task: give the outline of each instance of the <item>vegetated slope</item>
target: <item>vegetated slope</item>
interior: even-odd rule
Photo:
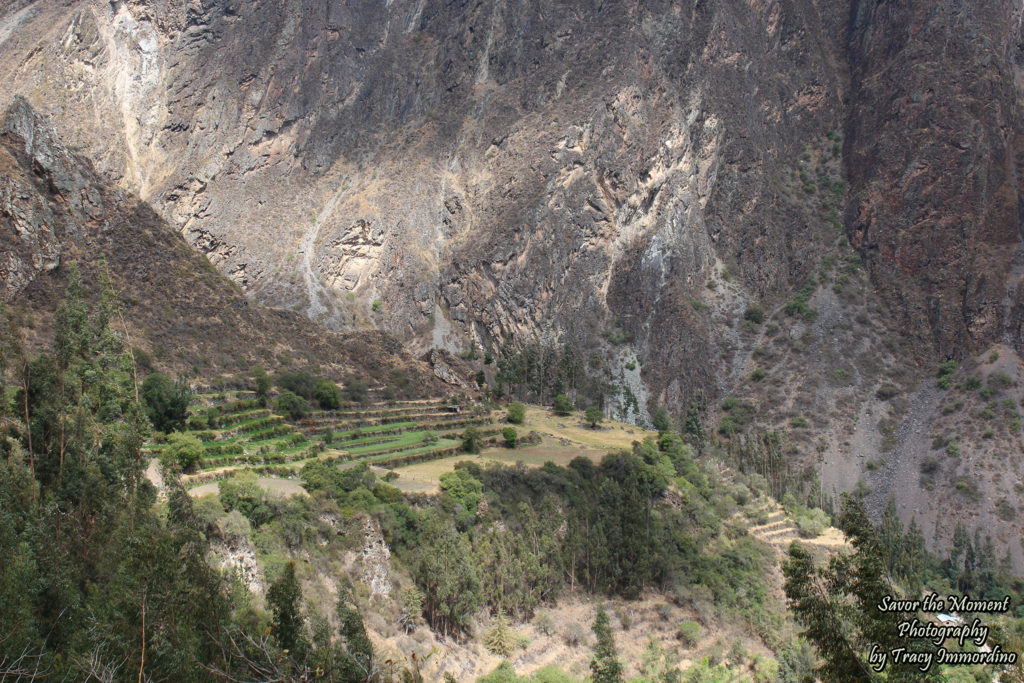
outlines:
[[[114,4],[81,0],[11,5],[0,17],[0,102],[20,93],[53,117],[102,172],[140,196],[253,298],[305,312],[334,329],[382,327],[420,350],[547,338],[567,342],[600,381],[586,398],[641,423],[658,401],[679,417],[699,390],[716,406],[729,395],[755,406],[739,430],[783,429],[792,470],[817,475],[829,492],[852,489],[862,476],[895,464],[894,444],[918,427],[903,425],[928,390],[920,381],[945,357],[962,357],[1001,341],[1018,351],[1021,344],[1019,158],[1021,9],[1007,0],[960,8],[929,3],[695,2],[603,3],[599,6],[495,0],[473,4],[420,0],[343,4],[314,0],[210,4],[136,0]],[[893,477],[866,476],[884,505]],[[760,327],[743,315],[755,303],[770,319]],[[916,504],[901,510],[907,523]]]
[[[143,198],[255,298],[309,313],[335,328],[369,325],[386,329],[418,346],[462,347],[538,335],[568,338],[602,354],[613,380],[624,361],[605,337],[611,333],[644,359],[641,376],[652,398],[683,408],[693,389],[714,390],[733,369],[720,353],[730,340],[693,313],[689,301],[704,299],[704,282],[724,264],[737,279],[740,299],[783,302],[821,262],[824,223],[847,231],[902,331],[942,354],[959,354],[1007,335],[1019,345],[1017,276],[1012,265],[1018,241],[1017,130],[1019,8],[1007,0],[969,8],[940,8],[923,1],[902,4],[782,2],[607,2],[598,7],[491,0],[473,5],[422,0],[343,4],[312,0],[205,5],[137,0],[113,4],[84,1],[14,5],[2,15],[0,101],[19,92],[66,125],[70,140]],[[825,213],[785,192],[815,179],[802,153],[829,134],[851,193],[842,188]]]
[[[0,237],[5,259],[0,264],[0,293],[19,313],[31,347],[48,337],[52,313],[63,292],[67,265],[77,263],[87,284],[96,289],[104,261],[124,316],[114,322],[137,350],[137,355],[164,369],[212,376],[216,371],[247,372],[255,363],[274,368],[286,363],[322,366],[323,371],[338,377],[349,372],[365,380],[387,383],[393,372],[402,371],[419,394],[438,394],[445,387],[426,364],[410,357],[396,341],[383,332],[326,333],[297,313],[271,309],[247,300],[234,285],[185,244],[148,205],[123,190],[110,187],[88,165],[62,145],[52,128],[21,99],[8,110],[0,127],[0,214],[5,222]]]

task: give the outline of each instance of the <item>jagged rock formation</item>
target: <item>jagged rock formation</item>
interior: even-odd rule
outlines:
[[[79,265],[85,284],[94,288],[102,267],[108,273],[124,314],[117,321],[119,333],[127,334],[132,346],[165,371],[201,371],[207,378],[218,371],[247,372],[256,362],[272,368],[288,362],[318,366],[339,378],[348,373],[375,383],[388,383],[392,372],[402,370],[420,395],[434,395],[446,389],[427,365],[410,357],[397,341],[381,332],[326,333],[297,313],[270,309],[247,300],[235,286],[185,244],[148,206],[123,190],[110,187],[90,166],[67,149],[50,126],[34,112],[26,100],[18,98],[0,122],[0,186],[0,246],[5,254],[0,264],[0,301],[11,304],[31,346],[53,337],[46,332],[54,309],[63,292],[68,263]]]
[[[362,567],[361,578],[363,582],[370,590],[370,597],[384,599],[391,597],[393,587],[390,572],[390,550],[384,539],[378,522],[374,519],[367,518],[363,523],[364,542],[361,551],[361,563]]]
[[[407,0],[343,4],[324,0],[240,3],[87,1],[18,4],[4,14],[0,33],[5,71],[0,98],[19,92],[63,123],[103,169],[148,201],[218,267],[262,302],[292,306],[338,330],[368,324],[394,332],[420,349],[539,335],[573,338],[593,349],[617,319],[632,336],[652,398],[676,404],[695,389],[714,387],[726,338],[695,315],[690,301],[704,299],[704,284],[723,263],[741,282],[743,299],[776,298],[802,283],[831,241],[818,204],[788,197],[785,190],[809,166],[805,151],[831,131],[847,131],[842,147],[852,190],[844,212],[851,236],[907,333],[927,339],[943,354],[958,354],[1006,335],[1019,345],[1019,301],[1011,263],[1018,241],[1016,68],[1020,10],[1007,0],[978,8],[947,9],[923,1],[904,6],[773,1],[604,3],[598,9],[494,0],[473,5]]]

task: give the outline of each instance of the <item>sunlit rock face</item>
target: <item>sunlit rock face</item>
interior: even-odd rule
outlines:
[[[396,334],[418,351],[539,338],[571,341],[599,357],[608,376],[619,377],[628,358],[643,358],[633,392],[678,407],[699,389],[714,395],[728,391],[736,373],[734,322],[751,301],[781,304],[814,274],[824,255],[845,235],[864,258],[880,295],[905,332],[952,356],[1003,338],[1019,347],[1024,296],[1019,290],[1018,75],[1020,9],[1007,1],[958,11],[928,3],[823,3],[757,0],[573,3],[306,0],[235,2],[138,1],[16,3],[0,17],[0,99],[22,93],[106,173],[143,198],[253,298],[300,311],[334,330],[376,326]],[[828,163],[837,170],[826,187],[821,180]]]

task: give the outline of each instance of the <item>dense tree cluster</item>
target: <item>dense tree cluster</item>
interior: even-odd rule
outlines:
[[[0,409],[5,427],[0,444],[0,601],[0,657],[8,677],[43,671],[57,679],[82,680],[106,670],[118,679],[145,673],[147,679],[175,677],[183,681],[199,677],[197,662],[215,660],[217,651],[206,630],[227,617],[227,602],[217,574],[205,563],[205,547],[188,495],[178,487],[169,492],[165,520],[154,514],[155,491],[142,475],[141,445],[149,429],[130,357],[120,339],[111,331],[112,299],[106,286],[91,312],[76,271],[70,269],[67,296],[55,318],[55,351],[29,360],[10,343],[6,355],[16,366],[19,387],[10,404],[4,391]],[[12,415],[12,403],[22,409]]]
[[[0,557],[0,678],[14,680],[271,680],[384,681],[392,678],[374,659],[358,612],[344,596],[338,607],[339,629],[317,628],[312,639],[299,608],[301,596],[292,564],[271,584],[267,597],[272,616],[252,611],[228,578],[207,562],[209,529],[173,471],[191,466],[196,449],[189,436],[170,436],[167,502],[157,503],[156,490],[143,475],[142,445],[152,422],[165,427],[172,412],[177,427],[185,394],[175,383],[157,376],[140,390],[134,365],[122,339],[112,331],[113,297],[102,280],[97,304],[91,308],[76,271],[70,267],[67,294],[55,317],[54,352],[32,358],[23,352],[6,312],[0,308]],[[241,478],[221,492],[229,510],[224,532],[265,524],[276,514],[260,489]],[[321,474],[325,486],[365,482],[359,471],[344,473],[334,468],[335,478]],[[419,681],[412,670],[401,680]]]
[[[142,385],[142,398],[144,402],[147,415],[154,428],[163,432],[183,430],[188,416],[188,409],[192,394],[187,384],[182,381],[175,382],[160,373],[153,373],[146,378]]]
[[[499,466],[481,467],[467,460],[442,477],[442,495],[439,500],[413,507],[404,499],[385,504],[375,484],[368,484],[378,501],[375,511],[398,560],[411,568],[423,598],[423,615],[434,628],[450,634],[466,633],[473,615],[481,609],[518,618],[530,617],[540,605],[552,601],[565,586],[603,594],[636,597],[647,587],[686,595],[695,590],[750,619],[772,620],[764,611],[765,591],[760,577],[771,555],[748,537],[730,541],[721,537],[721,506],[729,500],[693,459],[693,451],[673,432],[666,432],[660,442],[650,438],[630,451],[607,456],[599,465],[580,457],[564,468],[549,464],[539,469]],[[665,503],[671,487],[682,491],[671,506]],[[334,488],[340,499],[348,495],[351,485]]]
[[[606,396],[612,394],[612,387],[606,382],[599,378],[600,373],[593,370],[589,372],[579,344],[567,341],[559,345],[530,341],[518,347],[508,342],[503,344],[497,354],[497,371],[494,390],[499,396],[504,395],[540,403],[551,403],[557,394],[565,394],[586,404],[602,405]]]

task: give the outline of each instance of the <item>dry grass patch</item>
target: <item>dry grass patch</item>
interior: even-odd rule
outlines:
[[[547,407],[526,406],[526,416],[523,424],[514,426],[521,435],[534,431],[557,438],[605,449],[629,449],[634,441],[640,441],[647,436],[657,436],[656,431],[646,430],[636,426],[607,419],[595,430],[585,424],[581,410],[566,416],[553,415]],[[494,412],[493,416],[499,423],[504,423],[506,410]]]

